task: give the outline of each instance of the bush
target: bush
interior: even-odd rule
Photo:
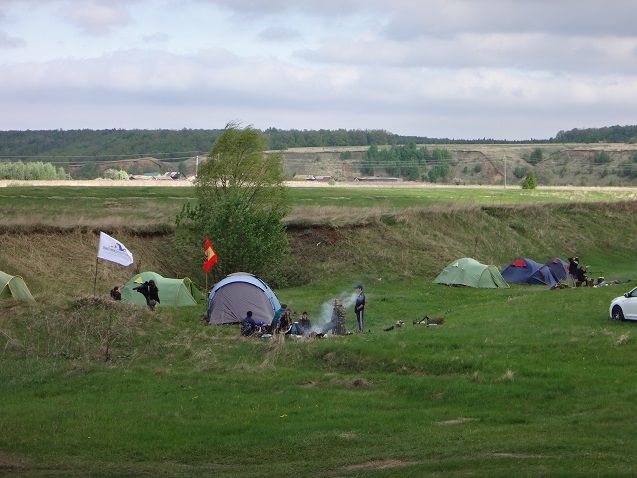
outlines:
[[[520,179],[524,178],[528,171],[527,167],[520,166],[516,166],[513,171],[514,176],[519,179]]]
[[[599,151],[594,153],[593,158],[593,163],[597,165],[610,163],[611,159],[610,154],[604,151]]]
[[[538,148],[535,148],[531,153],[528,158],[528,162],[532,164],[536,164],[543,160],[543,153],[542,149]]]
[[[535,173],[532,171],[530,171],[522,182],[521,185],[522,189],[535,189],[537,185],[537,181]]]

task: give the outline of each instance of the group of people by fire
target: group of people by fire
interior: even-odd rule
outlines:
[[[312,325],[307,312],[303,311],[299,317],[284,303],[277,311],[269,324],[254,318],[252,311],[247,311],[246,316],[240,323],[240,332],[243,337],[269,337],[273,335],[288,335],[308,337],[321,337],[328,333],[332,333],[341,335],[346,334],[345,323],[345,312],[342,303],[338,300],[334,300],[331,320],[326,323]],[[364,332],[364,319],[365,297],[363,290],[363,286],[360,284],[356,286],[357,294],[354,309],[357,323],[356,327],[359,332]]]

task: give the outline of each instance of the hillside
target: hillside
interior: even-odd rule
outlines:
[[[600,257],[617,259],[616,272],[627,273],[635,268],[634,251],[637,247],[637,201],[614,203],[588,204],[560,204],[525,206],[441,206],[416,208],[394,213],[387,213],[362,225],[338,227],[289,223],[288,230],[293,254],[283,268],[287,285],[298,285],[333,277],[373,281],[422,277],[432,279],[448,263],[460,257],[470,256],[502,267],[515,257],[530,257],[542,262],[550,257],[579,254],[597,275],[605,273],[596,262]],[[0,270],[21,275],[31,284],[35,294],[42,298],[69,294],[80,295],[92,292],[98,230],[85,227],[56,232],[53,227],[36,233],[29,226],[22,234],[17,227],[0,235]],[[154,270],[166,276],[190,277],[202,287],[206,282],[196,261],[177,252],[174,246],[172,232],[142,228],[138,234],[122,229],[113,231],[136,255],[135,270]],[[132,271],[114,265],[100,264],[98,290],[105,294],[114,284],[126,282]]]

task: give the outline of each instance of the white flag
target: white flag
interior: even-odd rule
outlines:
[[[108,261],[117,263],[124,266],[128,266],[133,263],[133,255],[122,243],[102,232],[100,232],[100,237],[97,255],[97,257]]]

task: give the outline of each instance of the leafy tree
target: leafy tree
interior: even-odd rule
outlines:
[[[521,166],[516,166],[513,171],[514,176],[519,179],[524,178],[527,173],[529,168]]]
[[[282,158],[280,154],[264,154],[264,140],[261,132],[251,127],[241,128],[237,123],[229,123],[214,144],[206,162],[201,165],[195,184],[197,200],[196,205],[186,204],[177,218],[177,239],[179,244],[194,251],[200,250],[204,236],[208,236],[214,244],[220,260],[212,271],[221,275],[239,271],[251,272],[275,281],[279,280],[277,265],[281,264],[289,248],[285,228],[282,222],[289,206],[283,180]],[[201,252],[193,256],[201,259]],[[202,263],[197,259],[197,268]]]
[[[535,148],[531,153],[528,158],[528,162],[532,164],[536,164],[543,160],[543,153],[542,149],[538,148]]]
[[[33,162],[23,163],[21,160],[16,162],[0,163],[0,179],[29,180],[55,180],[66,179],[66,174],[63,168],[56,168],[52,163]]]
[[[593,158],[593,163],[597,165],[604,164],[611,162],[611,158],[609,154],[605,151],[598,151],[594,153]]]
[[[536,176],[534,171],[530,171],[522,182],[521,185],[522,189],[535,189],[537,186],[537,181]]]

